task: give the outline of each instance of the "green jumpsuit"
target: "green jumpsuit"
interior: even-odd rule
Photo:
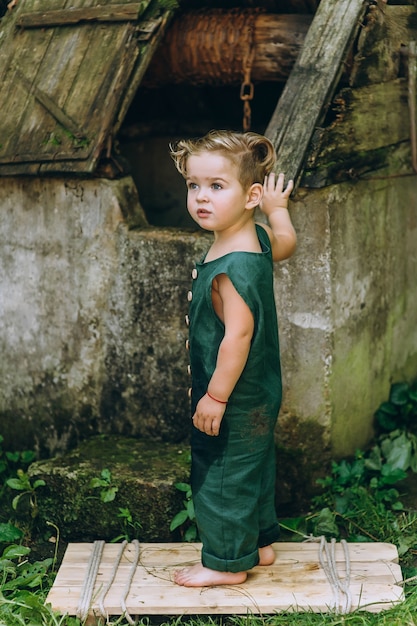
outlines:
[[[281,377],[276,309],[273,291],[273,264],[269,238],[264,228],[256,225],[262,252],[232,252],[212,261],[197,263],[193,273],[189,319],[189,342],[192,383],[191,408],[193,416],[198,401],[205,393],[215,368],[219,346],[224,335],[224,325],[214,311],[211,296],[212,281],[218,274],[226,274],[249,307],[254,317],[254,331],[247,363],[230,397],[221,425],[219,437],[208,436],[192,426],[191,448],[192,452],[191,484],[197,524],[202,544],[202,564],[214,570],[233,572],[245,571],[258,564],[258,549],[278,540],[279,530],[275,508],[275,459],[274,430],[281,402]]]

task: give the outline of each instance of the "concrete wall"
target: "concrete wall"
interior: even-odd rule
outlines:
[[[92,434],[112,432],[166,441],[181,441],[187,438],[189,425],[184,322],[192,263],[208,245],[209,235],[190,232],[147,227],[132,180],[31,179],[3,178],[0,187],[0,308],[0,429],[7,449],[37,448],[45,455],[65,450]],[[281,445],[321,464],[326,449],[339,456],[365,445],[372,433],[372,416],[379,403],[387,398],[391,381],[415,378],[417,367],[416,177],[407,177],[342,184],[318,190],[299,189],[291,208],[299,239],[297,254],[276,268],[276,291],[280,324],[285,393],[278,436]]]
[[[71,447],[89,435],[105,432],[114,432],[177,441],[184,440],[188,433],[188,412],[184,317],[187,309],[186,297],[194,254],[204,247],[198,235],[147,229],[134,185],[130,177],[119,181],[3,178],[0,187],[1,224],[0,229],[0,341],[0,432],[5,438],[5,449],[37,448],[44,454],[53,454]]]
[[[298,230],[299,242],[297,253],[289,264],[277,272],[281,319],[281,339],[284,372],[287,388],[283,410],[283,422],[296,416],[304,420],[311,418],[323,427],[323,439],[330,442],[332,454],[338,456],[349,454],[366,445],[372,435],[373,415],[380,403],[388,398],[391,382],[416,380],[417,374],[417,190],[416,176],[408,174],[391,178],[379,174],[373,179],[336,185],[318,190],[299,190],[292,205],[292,214]]]
[[[413,175],[395,179],[385,178],[352,186],[344,184],[334,190],[334,203],[330,211],[331,231],[334,338],[331,404],[333,416],[332,423],[332,445],[336,453],[343,453],[367,440],[369,429],[367,418],[388,395],[391,382],[417,379],[417,176]]]

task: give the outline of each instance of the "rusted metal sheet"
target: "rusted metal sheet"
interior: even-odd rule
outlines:
[[[121,122],[121,111],[126,112],[135,91],[169,20],[169,11],[153,18],[146,9],[154,0],[132,3],[135,15],[144,10],[139,20],[107,22],[87,21],[77,24],[25,29],[15,28],[21,18],[39,14],[44,6],[43,0],[26,0],[19,4],[9,21],[7,33],[0,40],[0,54],[3,60],[0,69],[0,111],[0,175],[21,174],[36,174],[46,172],[94,172],[101,154],[108,148]],[[96,14],[102,6],[104,12],[118,3],[102,0],[75,0],[70,4],[80,12],[85,8],[87,15]],[[49,0],[47,13],[65,10],[66,0]],[[127,2],[120,2],[120,11],[127,12]]]

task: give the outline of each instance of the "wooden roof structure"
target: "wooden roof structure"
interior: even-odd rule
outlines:
[[[49,0],[47,11],[42,0],[27,0],[18,4],[0,42],[0,53],[4,60],[0,67],[0,111],[0,175],[68,173],[94,173],[101,158],[111,153],[111,146],[148,66],[167,29],[173,14],[169,0],[142,0],[138,2],[119,0],[73,0],[69,9],[67,0]],[[284,3],[279,0],[266,0],[256,3],[248,0],[243,4],[275,10],[307,11],[314,14],[302,47],[266,131],[276,148],[279,168],[293,178],[300,180],[306,152],[316,127],[324,116],[343,70],[345,61],[371,0],[296,0]],[[194,6],[194,0],[180,0],[181,10]],[[226,0],[213,5],[228,6]]]
[[[0,41],[0,52],[3,59],[0,69],[0,111],[0,175],[69,172],[93,173],[103,151],[110,151],[110,143],[121,123],[155,49],[164,33],[171,16],[171,11],[160,9],[155,0],[142,0],[138,2],[124,2],[120,0],[79,0],[66,9],[66,0],[49,0],[47,11],[43,0],[26,0],[18,5],[8,25],[6,34]]]

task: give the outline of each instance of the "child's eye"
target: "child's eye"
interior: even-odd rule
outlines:
[[[222,186],[218,183],[214,183],[213,182],[212,187],[214,190],[218,190],[222,189]]]
[[[188,185],[188,189],[191,190],[195,190],[197,188],[197,184],[192,182],[189,182]]]

